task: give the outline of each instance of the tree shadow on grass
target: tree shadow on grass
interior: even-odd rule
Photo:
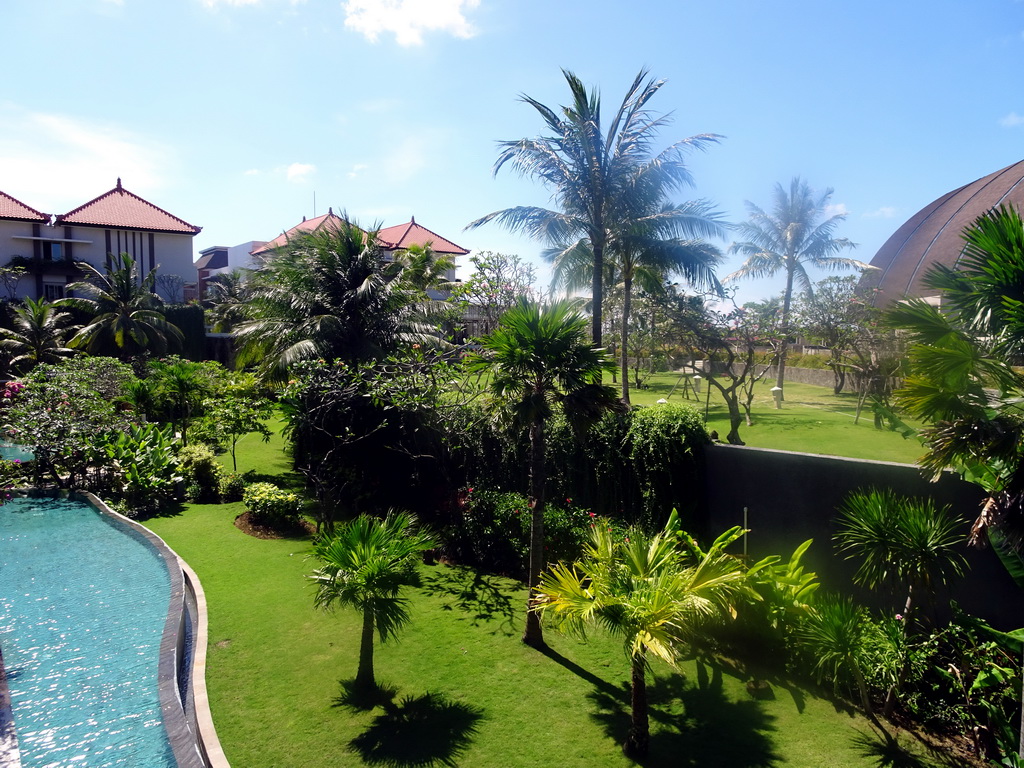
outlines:
[[[332,702],[332,706],[346,709],[353,712],[369,711],[377,707],[388,707],[397,695],[397,688],[388,685],[378,684],[372,687],[358,685],[354,679],[348,679],[339,681],[341,692]]]
[[[698,681],[695,685],[678,674],[657,678],[648,685],[649,716],[652,724],[649,755],[637,762],[646,768],[697,768],[707,766],[727,766],[731,768],[772,768],[782,762],[768,733],[774,730],[773,719],[756,700],[733,701],[726,695],[722,682],[722,669],[715,667],[708,668],[698,664]],[[628,683],[622,683],[613,696],[598,688],[589,696],[598,709],[592,716],[617,743],[624,743],[630,726],[630,691]]]
[[[927,757],[911,751],[897,739],[887,740],[877,733],[859,732],[852,740],[859,754],[870,760],[880,768],[954,768],[962,764],[956,757],[945,754],[927,745],[923,745],[930,752]]]
[[[364,763],[395,768],[407,768],[415,766],[457,766],[457,760],[471,744],[483,715],[482,709],[463,703],[451,701],[441,694],[427,693],[421,696],[404,698],[396,704],[384,703],[384,713],[375,718],[366,730],[349,743],[349,750],[359,755]]]
[[[444,610],[458,610],[468,615],[473,627],[499,621],[492,634],[513,635],[516,631],[516,620],[519,614],[518,590],[506,581],[470,568],[459,566],[440,566],[428,575],[423,576],[421,588],[428,594],[446,599]]]

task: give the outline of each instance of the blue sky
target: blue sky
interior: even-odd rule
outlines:
[[[553,0],[4,0],[5,83],[0,92],[0,190],[46,212],[62,213],[113,187],[117,176],[132,191],[203,229],[195,249],[274,237],[306,216],[343,209],[362,226],[417,221],[467,248],[517,253],[534,260],[542,246],[491,226],[463,233],[465,224],[490,211],[520,204],[549,204],[547,190],[506,171],[492,177],[497,140],[536,135],[542,129],[536,112],[516,99],[523,92],[553,107],[568,99],[561,67],[600,89],[607,109],[615,107],[639,68],[667,81],[650,106],[674,117],[662,134],[665,143],[698,133],[721,133],[722,143],[691,158],[696,187],[681,197],[712,199],[730,221],[745,219],[745,199],[768,207],[773,185],[800,174],[818,189],[833,187],[835,210],[849,215],[839,232],[860,245],[853,255],[867,262],[899,224],[937,196],[1024,158],[1024,3],[1019,0],[675,1]],[[741,299],[777,291],[780,283],[745,284]],[[739,265],[733,256],[722,267],[722,275]]]

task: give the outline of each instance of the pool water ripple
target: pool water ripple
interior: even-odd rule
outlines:
[[[0,640],[23,768],[139,766],[158,768],[176,766],[164,729],[157,683],[160,644],[170,600],[170,583],[165,564],[155,551],[84,503],[66,500],[17,498],[0,508]]]

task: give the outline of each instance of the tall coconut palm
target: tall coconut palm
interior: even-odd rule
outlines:
[[[111,257],[111,263],[104,272],[83,261],[78,265],[87,275],[87,280],[68,284],[68,289],[79,295],[58,300],[55,304],[70,307],[90,314],[92,318],[88,324],[81,328],[69,342],[70,347],[83,349],[91,354],[113,355],[126,359],[148,352],[160,354],[181,346],[183,339],[180,329],[166,320],[162,312],[163,302],[154,291],[156,269],[141,277],[136,259],[126,253]]]
[[[0,329],[0,349],[10,355],[10,367],[16,372],[25,373],[39,363],[55,363],[74,354],[74,350],[64,344],[69,331],[70,315],[61,311],[44,299],[34,300],[27,297],[21,306],[13,307],[14,330]]]
[[[516,426],[528,429],[531,449],[530,466],[530,487],[531,521],[529,579],[530,594],[523,642],[534,647],[542,647],[544,643],[538,614],[528,610],[535,600],[539,576],[545,564],[543,515],[546,502],[546,424],[556,406],[561,408],[570,420],[583,424],[593,423],[606,411],[621,408],[613,388],[600,384],[602,372],[613,368],[614,364],[602,351],[591,346],[586,339],[586,318],[579,312],[577,303],[564,300],[546,306],[522,300],[503,316],[497,329],[480,340],[481,352],[468,361],[469,371],[489,373],[489,388],[493,400]]]
[[[414,301],[400,281],[401,263],[387,262],[374,232],[365,232],[353,223],[343,222],[335,228],[308,233],[278,248],[251,274],[249,299],[246,307],[247,319],[235,328],[240,347],[238,365],[254,364],[263,378],[284,378],[290,365],[303,360],[358,361],[377,358],[389,352],[403,339],[426,341],[431,338],[430,329],[409,321],[408,311]]]
[[[846,218],[845,214],[827,215],[832,188],[816,194],[800,177],[793,177],[788,190],[780,184],[775,185],[773,209],[769,213],[747,200],[749,220],[736,226],[741,239],[730,247],[730,252],[742,254],[747,258],[740,268],[725,279],[772,277],[781,271],[786,277],[780,330],[785,338],[789,334],[794,283],[813,295],[812,281],[807,271],[808,266],[826,269],[869,269],[869,265],[854,259],[837,256],[838,252],[856,247],[848,239],[834,237],[837,227]],[[777,385],[781,390],[784,385],[787,346],[784,342],[778,361]]]
[[[555,110],[524,94],[521,99],[539,112],[548,135],[500,142],[501,151],[493,169],[495,174],[506,164],[521,175],[535,178],[550,189],[558,211],[535,206],[519,206],[494,212],[473,221],[470,228],[494,221],[509,229],[555,245],[587,240],[591,252],[592,338],[596,347],[602,344],[604,262],[609,242],[620,230],[621,205],[616,201],[638,173],[654,178],[668,191],[692,185],[692,178],[683,158],[689,149],[703,149],[721,138],[715,134],[703,134],[683,139],[652,157],[652,144],[657,133],[668,121],[667,117],[653,115],[646,106],[665,82],[648,77],[646,69],[638,73],[605,131],[602,125],[601,99],[597,90],[591,90],[571,71],[562,70],[572,96],[571,104]]]
[[[383,643],[396,636],[398,632],[410,619],[406,599],[400,595],[401,587],[416,584],[415,562],[420,553],[436,546],[433,538],[423,530],[417,529],[415,517],[407,513],[392,511],[382,520],[364,515],[335,528],[332,535],[319,539],[314,545],[311,556],[322,564],[310,577],[316,586],[314,605],[327,611],[339,606],[353,608],[363,614],[356,687],[364,691],[376,688],[374,669],[374,632]]]
[[[634,284],[651,295],[659,295],[667,278],[682,277],[698,290],[721,293],[721,286],[714,271],[720,257],[720,251],[704,238],[724,236],[724,225],[711,204],[702,200],[686,202],[678,205],[662,202],[663,193],[658,182],[636,179],[629,194],[618,201],[627,209],[620,214],[621,227],[608,243],[605,257],[607,285],[620,285],[622,289],[620,354],[622,401],[629,405],[628,341]],[[554,262],[554,285],[570,291],[583,288],[593,262],[593,254],[586,240],[566,248],[546,251],[544,255]]]
[[[684,546],[688,539],[680,532],[677,514],[673,511],[663,531],[651,536],[638,529],[630,530],[624,541],[615,537],[604,523],[591,526],[591,540],[580,561],[572,565],[559,563],[542,575],[535,609],[561,628],[584,637],[589,625],[597,625],[622,638],[631,663],[632,724],[622,750],[629,756],[640,757],[648,753],[649,725],[646,680],[650,655],[675,666],[688,639],[693,639],[703,627],[730,608],[745,589],[746,570],[740,561],[723,551],[744,532],[736,527],[725,533],[705,552],[694,546]]]

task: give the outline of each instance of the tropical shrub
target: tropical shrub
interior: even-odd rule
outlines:
[[[252,482],[253,472],[250,471],[245,473],[224,473],[220,474],[218,489],[220,500],[225,503],[238,501],[242,500],[245,489]]]
[[[297,494],[283,490],[270,483],[259,482],[249,485],[244,491],[242,500],[246,508],[257,523],[277,528],[285,528],[297,523],[301,509],[301,499]]]
[[[176,451],[177,443],[170,428],[152,424],[131,425],[123,432],[108,432],[97,436],[95,447],[102,460],[102,467],[97,473],[103,484],[98,490],[114,502],[120,502],[119,507],[131,517],[154,512],[173,498],[181,479]]]
[[[187,500],[194,503],[214,503],[220,499],[220,484],[223,471],[211,447],[204,444],[192,444],[182,448],[179,453],[181,468],[185,483]]]

